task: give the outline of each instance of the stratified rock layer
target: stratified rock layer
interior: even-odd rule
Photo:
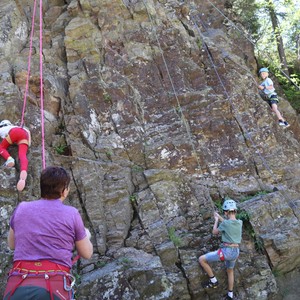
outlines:
[[[278,125],[267,104],[259,97],[256,81],[257,68],[252,45],[207,1],[151,1],[49,0],[43,2],[43,46],[45,139],[46,163],[65,166],[72,174],[71,192],[68,202],[80,210],[86,224],[91,230],[95,253],[91,261],[81,260],[74,268],[79,280],[78,299],[194,299],[198,300],[219,299],[226,286],[226,274],[222,265],[213,265],[220,284],[220,289],[205,292],[199,283],[207,277],[198,265],[198,257],[205,252],[217,249],[220,240],[212,235],[213,213],[225,196],[231,197],[240,202],[241,214],[244,220],[244,231],[240,257],[236,267],[235,292],[239,299],[288,299],[297,293],[297,278],[300,262],[297,250],[300,246],[299,225],[300,178],[299,173],[299,119],[287,101],[280,97],[280,109],[292,125],[285,132]],[[0,118],[20,122],[26,81],[32,11],[32,1],[20,0],[0,0],[0,22],[2,30],[0,37]],[[39,175],[42,168],[41,155],[42,138],[41,131],[38,19],[33,44],[33,52],[25,118],[25,124],[31,129],[33,142],[29,155],[30,165],[26,190],[18,196],[15,187],[19,169],[0,169],[1,287],[3,292],[12,255],[8,250],[6,240],[11,214],[18,201],[29,201],[39,197]],[[227,10],[223,1],[212,1],[222,11],[234,19],[233,11]],[[12,148],[12,155],[17,159],[17,148]],[[283,280],[291,274],[288,282]]]

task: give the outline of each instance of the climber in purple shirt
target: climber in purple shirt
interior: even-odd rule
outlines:
[[[14,262],[13,267],[9,274],[8,282],[4,296],[4,299],[25,299],[25,295],[31,295],[28,300],[33,299],[45,300],[54,299],[72,299],[72,282],[73,276],[69,273],[72,266],[72,253],[75,247],[79,255],[84,258],[88,259],[92,256],[93,250],[93,246],[90,240],[91,235],[88,229],[84,227],[82,219],[77,209],[63,204],[69,192],[70,177],[66,170],[61,167],[47,167],[42,173],[40,178],[41,200],[20,203],[15,210],[11,219],[8,240],[9,247],[14,250]]]

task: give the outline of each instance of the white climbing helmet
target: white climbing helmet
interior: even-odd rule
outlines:
[[[232,211],[237,210],[237,206],[235,201],[231,199],[226,200],[223,204],[222,209],[225,211]]]
[[[1,127],[12,125],[10,121],[8,120],[4,120],[0,122],[0,128],[3,128]]]

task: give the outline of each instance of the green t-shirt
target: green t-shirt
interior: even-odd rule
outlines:
[[[229,243],[239,244],[241,243],[242,233],[242,224],[243,224],[242,220],[225,220],[219,225],[218,230],[221,232],[222,236],[222,242]]]

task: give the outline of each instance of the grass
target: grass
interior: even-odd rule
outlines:
[[[202,49],[203,44],[201,39],[199,37],[196,42],[199,49]]]
[[[129,200],[132,202],[136,202],[137,198],[137,195],[136,194],[132,194],[131,196],[130,194]]]
[[[237,213],[236,218],[242,220],[244,222],[250,221],[250,216],[248,212],[244,211],[239,211],[241,212]]]
[[[139,173],[144,171],[144,170],[141,166],[135,165],[132,167],[132,171],[135,173]]]
[[[105,153],[108,159],[111,160],[112,160],[112,158],[113,152],[111,150],[107,150]]]
[[[57,154],[62,155],[64,154],[67,148],[67,145],[63,145],[61,144],[59,145],[54,147],[55,150]]]
[[[175,228],[173,227],[169,227],[171,228],[168,228],[169,237],[170,239],[176,247],[180,247],[182,245],[182,241],[180,237],[178,237],[175,233]]]
[[[111,102],[111,95],[107,94],[108,93],[104,93],[103,96],[105,102]]]
[[[222,200],[219,200],[215,202],[214,203],[219,213],[223,213],[222,204]]]
[[[260,191],[258,192],[253,195],[249,195],[241,199],[240,202],[244,202],[257,196],[265,195],[271,193],[270,191]]]
[[[105,266],[107,263],[104,261],[97,261],[96,263],[97,267],[101,268]]]
[[[119,261],[123,267],[125,269],[129,269],[133,264],[133,262],[130,258],[124,257],[119,260]]]

